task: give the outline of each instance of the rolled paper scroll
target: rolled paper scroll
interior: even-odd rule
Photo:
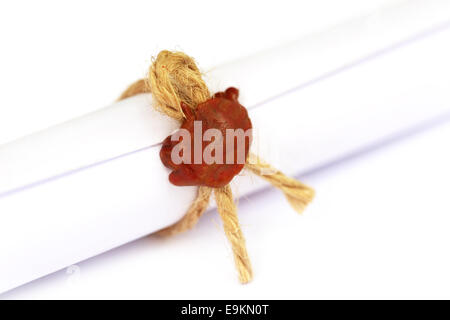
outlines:
[[[377,13],[291,44],[227,64],[207,72],[207,79],[212,92],[236,85],[242,93],[240,100],[247,107],[255,129],[255,137],[252,151],[289,175],[299,175],[385,141],[450,112],[449,65],[450,47],[442,45],[450,41],[448,6],[444,1],[421,1]],[[153,110],[151,95],[140,95],[114,104],[97,112],[0,147],[0,293],[169,226],[181,218],[196,195],[196,187],[174,187],[167,180],[168,171],[159,160],[160,142],[179,125]],[[264,187],[266,183],[243,171],[233,184],[239,187],[235,194],[243,196]]]

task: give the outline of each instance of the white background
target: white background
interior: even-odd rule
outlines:
[[[15,290],[2,296],[6,298],[386,298],[449,297],[449,260],[447,256],[450,205],[447,200],[450,156],[448,149],[450,126],[442,120],[439,125],[383,147],[301,177],[318,190],[318,197],[303,217],[296,215],[277,190],[268,190],[240,201],[239,211],[255,273],[255,280],[245,287],[239,284],[234,273],[232,256],[215,213],[206,215],[195,230],[169,239],[151,237],[137,241]],[[0,4],[0,31],[2,41],[0,55],[0,144],[97,109],[112,102],[130,82],[145,75],[151,56],[163,49],[180,49],[195,57],[204,70],[224,62],[325,28],[368,12],[373,13],[382,6],[396,1],[323,1],[287,2],[190,2],[90,1],[73,3],[20,1]]]

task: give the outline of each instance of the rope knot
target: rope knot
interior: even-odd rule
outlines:
[[[202,75],[195,62],[192,58],[181,52],[173,52],[165,50],[160,52],[150,67],[147,82],[154,99],[156,108],[169,116],[178,120],[182,120],[185,116],[181,106],[181,102],[194,109],[201,103],[210,98],[210,92],[202,78]]]
[[[212,97],[195,62],[192,58],[181,52],[161,51],[155,59],[149,69],[148,78],[139,80],[134,83],[120,96],[119,100],[141,93],[151,92],[154,100],[154,107],[167,115],[180,121],[187,118],[189,111],[186,107],[195,110],[198,106]],[[240,281],[245,284],[252,279],[252,270],[245,244],[245,240],[239,224],[236,207],[230,185],[226,185],[218,187],[212,187],[200,185],[197,196],[185,215],[182,219],[173,225],[160,231],[159,235],[171,235],[185,231],[195,226],[198,220],[208,207],[210,196],[214,192],[219,214],[222,220],[225,233],[232,247],[234,258]],[[256,155],[250,154],[245,165],[247,170],[261,177],[282,191],[291,205],[300,214],[314,196],[314,190],[296,180],[285,175],[260,159]],[[237,98],[237,89],[232,89],[229,96]],[[219,93],[215,95],[221,97],[226,93]]]

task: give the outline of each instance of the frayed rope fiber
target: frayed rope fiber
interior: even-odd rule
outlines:
[[[161,51],[150,66],[148,77],[137,81],[121,94],[118,101],[142,93],[152,93],[155,108],[168,116],[181,121],[185,118],[181,105],[183,103],[195,110],[197,105],[210,99],[211,95],[194,60],[182,52]],[[183,232],[194,227],[209,205],[209,200],[213,191],[219,214],[222,220],[225,233],[231,245],[240,282],[247,283],[252,280],[252,269],[244,238],[239,222],[236,207],[230,185],[219,188],[212,188],[203,186],[199,186],[197,196],[183,218],[173,225],[161,230],[157,234],[168,236]],[[291,205],[297,212],[301,213],[314,197],[314,190],[298,181],[285,175],[260,159],[255,154],[250,154],[245,165],[245,169],[261,177],[282,191]]]

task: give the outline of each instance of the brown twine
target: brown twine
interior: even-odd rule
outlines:
[[[147,78],[136,81],[118,98],[121,100],[142,93],[152,93],[155,108],[167,115],[180,121],[185,117],[179,103],[183,102],[194,109],[200,104],[210,98],[210,93],[194,60],[182,52],[161,51],[151,65]],[[252,278],[252,270],[249,257],[246,248],[244,236],[240,227],[235,204],[230,185],[220,188],[214,188],[214,193],[219,214],[222,220],[225,233],[232,247],[234,258],[240,281],[247,284]],[[314,190],[294,179],[290,178],[263,161],[251,153],[244,168],[258,175],[282,191],[291,205],[297,212],[301,213],[305,207],[314,197]],[[185,231],[194,227],[209,205],[209,201],[213,188],[203,186],[198,189],[197,196],[185,215],[180,221],[158,232],[161,235],[172,235]]]
[[[200,186],[198,190],[197,196],[186,213],[183,218],[173,225],[159,231],[158,234],[164,236],[169,236],[186,231],[194,227],[198,221],[201,216],[209,205],[209,200],[212,192],[212,188],[203,186]]]
[[[282,191],[290,204],[298,213],[302,213],[305,208],[314,197],[315,193],[313,189],[296,180],[285,175],[280,171],[272,167],[270,164],[266,163],[257,156],[251,153],[246,163],[245,168],[261,177]]]
[[[215,188],[214,192],[219,214],[223,222],[225,233],[232,247],[236,267],[239,272],[239,280],[243,283],[249,282],[252,278],[252,270],[249,257],[246,248],[244,235],[241,230],[237,214],[237,209],[233,199],[232,191],[230,186],[226,185],[225,187],[219,188]]]

